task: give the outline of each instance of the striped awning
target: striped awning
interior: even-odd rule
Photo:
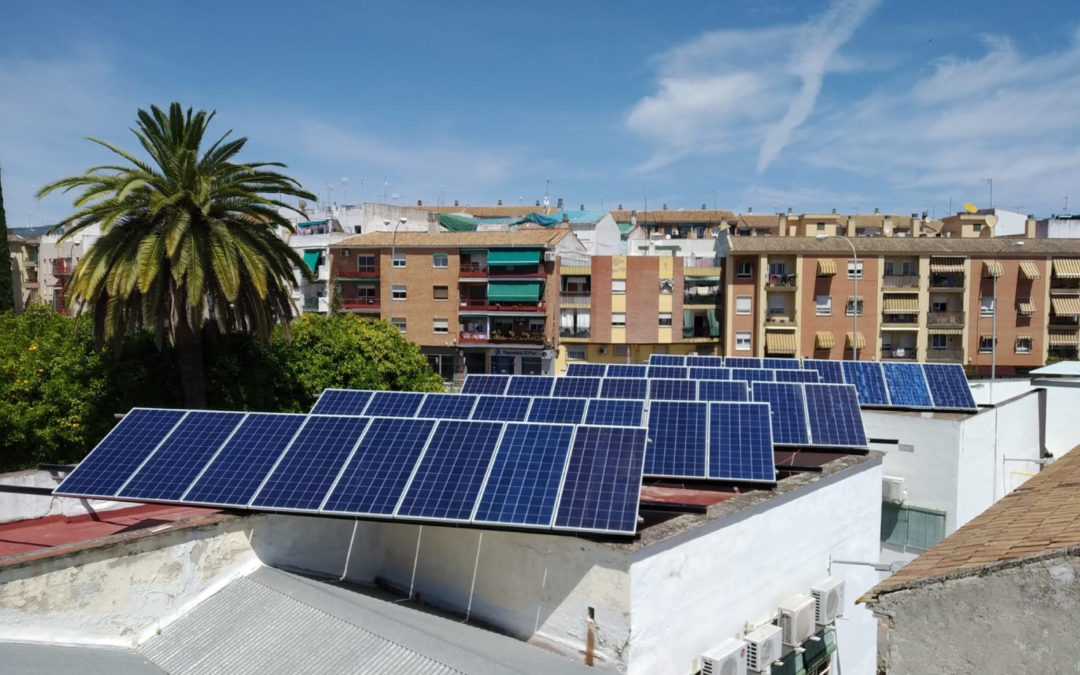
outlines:
[[[1032,339],[1032,335],[1027,333],[1020,333],[1016,335],[1016,341],[1018,342],[1022,341],[1026,341],[1030,342]]]
[[[794,355],[797,350],[794,333],[766,333],[766,351],[771,354]]]
[[[1019,264],[1020,272],[1023,277],[1029,280],[1038,280],[1040,277],[1040,273],[1037,264],[1032,261],[1021,261]]]
[[[1055,331],[1051,330],[1048,335],[1048,345],[1052,347],[1073,347],[1078,345],[1078,333],[1075,331]]]
[[[984,261],[983,276],[985,278],[999,278],[1003,276],[1003,265],[998,261]]]
[[[935,335],[952,335],[957,336],[962,335],[964,329],[958,328],[928,328],[928,334]]]
[[[865,349],[866,343],[864,335],[860,332],[857,335],[857,347],[860,349]],[[848,349],[852,348],[853,340],[853,332],[846,332],[846,346]]]
[[[817,276],[832,276],[837,273],[837,269],[835,261],[831,259],[819,259],[817,262]]]
[[[835,337],[833,333],[828,331],[819,331],[815,333],[815,347],[818,349],[832,349],[835,345]]]
[[[994,337],[992,333],[988,333],[984,334],[980,334],[979,339],[980,337],[980,342],[993,340]]]
[[[1051,305],[1053,313],[1058,316],[1066,316],[1071,317],[1080,316],[1080,298],[1074,297],[1050,297]]]
[[[1030,297],[1026,298],[1017,298],[1017,308],[1018,314],[1025,316],[1030,316],[1035,314],[1035,306]]]
[[[909,296],[907,297],[887,297],[883,299],[883,313],[888,314],[918,314],[918,296]]]
[[[929,265],[931,273],[964,273],[964,260],[961,258],[932,258]]]
[[[1053,269],[1054,273],[1058,278],[1065,279],[1080,279],[1080,259],[1055,259],[1053,262]]]

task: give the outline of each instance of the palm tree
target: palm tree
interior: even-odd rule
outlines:
[[[74,201],[75,213],[51,231],[64,230],[62,241],[97,223],[102,233],[74,270],[69,292],[79,310],[92,313],[96,338],[118,341],[124,334],[145,327],[153,330],[159,349],[166,334],[177,351],[185,401],[190,408],[206,406],[202,340],[204,326],[215,326],[220,332],[243,331],[267,339],[276,322],[289,323],[295,311],[290,292],[295,287],[294,266],[310,275],[301,257],[275,234],[275,227],[295,230],[278,209],[292,209],[280,199],[285,196],[316,199],[296,181],[274,170],[285,165],[275,162],[241,163],[232,160],[246,144],[246,138],[228,140],[228,131],[204,152],[199,152],[203,136],[215,113],[184,111],[179,103],[172,103],[167,113],[155,106],[138,112],[137,128],[132,130],[151,160],[147,161],[105,140],[88,138],[125,159],[128,164],[95,166],[85,173],[48,184],[37,193],[39,198],[57,190],[83,190]]]

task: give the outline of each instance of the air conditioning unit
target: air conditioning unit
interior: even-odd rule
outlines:
[[[549,251],[544,251],[544,255],[543,258],[545,262],[555,262],[557,258],[556,251],[553,250]]]
[[[758,628],[744,636],[747,645],[746,650],[746,665],[749,670],[760,673],[767,673],[771,671],[771,664],[780,658],[782,647],[782,632],[780,628],[771,624],[767,624]]]
[[[827,578],[810,587],[815,603],[815,622],[819,625],[827,625],[833,623],[842,611],[844,603],[844,581],[831,577]]]
[[[790,598],[779,606],[780,617],[779,622],[783,637],[783,644],[790,646],[799,646],[813,634],[815,629],[815,598],[808,594],[802,593]]]
[[[747,643],[742,640],[732,638],[703,654],[702,659],[701,675],[747,675]]]
[[[882,479],[882,499],[887,502],[894,503],[901,503],[905,501],[907,495],[904,478],[885,475]]]

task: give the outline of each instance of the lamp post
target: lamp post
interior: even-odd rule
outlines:
[[[993,395],[993,386],[996,375],[996,344],[997,346],[996,331],[997,297],[997,275],[996,273],[992,275],[992,330],[991,361],[991,377],[989,389],[989,402],[992,406],[994,402]],[[998,263],[998,257],[1002,252],[1011,248],[1024,246],[1024,242],[1020,240],[1012,242],[1005,246],[999,248],[995,256],[995,263]]]
[[[401,225],[407,222],[407,218],[401,216],[394,227],[392,233],[391,258],[391,266],[389,274],[389,284],[391,287],[391,293],[388,308],[388,320],[392,325],[393,321],[393,292],[394,294],[393,278],[395,263],[396,241],[396,237],[398,229]],[[385,227],[389,227],[390,221],[387,219],[383,221]]]
[[[855,268],[852,273],[853,281],[853,293],[854,297],[853,306],[853,331],[852,338],[853,360],[858,361],[858,341],[857,320],[860,309],[858,291],[858,281],[861,271],[858,266],[859,261],[856,250],[852,241],[846,235],[818,235],[817,240],[824,240],[830,238],[842,239],[850,246],[855,264]]]

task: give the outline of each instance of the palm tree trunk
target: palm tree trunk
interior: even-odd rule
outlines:
[[[181,383],[184,395],[185,407],[192,409],[205,409],[207,405],[202,341],[200,332],[192,330],[186,321],[179,321],[174,334],[174,344],[177,351],[180,369]]]

